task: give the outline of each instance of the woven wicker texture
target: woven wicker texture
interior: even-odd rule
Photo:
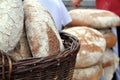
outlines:
[[[38,58],[34,58],[22,60],[18,62],[13,62],[8,55],[5,55],[5,53],[1,52],[0,57],[2,64],[0,64],[0,79],[5,80],[71,80],[72,78],[74,66],[75,66],[76,56],[80,46],[79,40],[75,37],[69,34],[62,32],[60,32],[60,35],[63,41],[65,48],[66,49],[62,52],[57,53],[53,55],[46,57]]]

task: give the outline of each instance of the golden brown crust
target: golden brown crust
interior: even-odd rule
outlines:
[[[50,55],[53,54],[54,54],[60,51],[60,44],[58,39],[54,32],[47,23],[46,24],[48,28],[47,32],[48,36],[48,40],[49,44],[48,42],[49,46],[49,51]],[[53,46],[54,46],[54,47],[53,48]]]
[[[103,34],[106,41],[106,48],[111,48],[116,44],[117,40],[117,39],[116,35],[112,32],[107,32],[103,33]]]

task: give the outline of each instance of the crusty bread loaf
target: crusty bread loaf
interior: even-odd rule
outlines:
[[[94,65],[100,61],[101,61],[103,54],[104,51],[106,47],[106,42],[102,34],[98,31],[92,28],[85,27],[81,26],[83,27],[74,27],[63,30],[64,31],[77,37],[80,41],[80,49],[77,55],[76,63],[75,68],[79,68],[88,67]]]
[[[7,52],[15,48],[15,47],[20,39],[22,33],[23,25],[24,13],[23,11],[22,0],[9,0],[5,1],[7,0],[1,0],[3,1],[0,0],[0,50],[1,50],[5,52]]]
[[[102,59],[102,66],[105,67],[111,66],[113,63],[116,63],[114,62],[118,60],[118,58],[115,52],[114,52],[110,49],[106,48],[105,52],[104,50],[104,55]]]
[[[118,16],[112,12],[104,10],[92,9],[72,9],[74,10],[70,10],[69,13],[71,15],[72,19],[72,21],[69,26],[86,26],[94,28],[104,28],[113,27],[120,26],[120,20],[119,16]]]
[[[25,22],[27,33],[27,35],[29,43],[32,53],[34,57],[44,57],[64,50],[64,45],[63,47],[62,41],[59,34],[54,22],[51,16],[46,8],[37,1],[39,0],[24,0],[24,4],[25,16]]]
[[[17,45],[14,49],[15,50],[12,50],[8,52],[12,59],[15,61],[23,60],[24,59],[31,58],[32,56],[29,45],[28,46],[27,36],[25,30],[25,28],[22,33],[22,35]]]
[[[104,36],[104,37],[106,41],[106,48],[111,48],[115,45],[117,41],[117,37],[116,36],[112,31],[111,29],[106,29],[108,28],[99,30]]]
[[[100,78],[102,74],[103,69],[101,65],[95,65],[97,66],[92,66],[87,68],[81,69],[74,69],[73,78],[72,80],[100,80]]]
[[[118,67],[119,63],[119,58],[117,58],[113,61],[115,62],[110,66],[104,68],[104,74],[105,80],[112,80],[114,73]]]

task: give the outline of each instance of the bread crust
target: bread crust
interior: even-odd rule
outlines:
[[[92,9],[73,9],[75,10],[70,10],[69,13],[71,15],[72,21],[68,26],[86,26],[94,28],[104,28],[113,27],[120,26],[120,20],[119,16],[118,16],[115,14],[109,11],[104,10]]]
[[[105,51],[106,46],[106,42],[102,34],[103,33],[101,33],[95,29],[86,27],[85,26],[83,27],[84,26],[81,27],[77,26],[79,27],[74,27],[63,30],[64,31],[75,36],[79,39],[80,43],[80,49],[77,55],[75,68],[82,68],[89,67],[96,64],[100,61],[102,60],[104,49]]]
[[[102,58],[102,65],[103,67],[107,67],[112,65],[117,62],[118,62],[118,58],[115,52],[110,49],[111,48],[106,48],[106,50],[104,52],[104,56]]]
[[[119,65],[120,60],[117,56],[114,60],[114,63],[110,66],[104,67],[104,75],[103,73],[105,80],[112,80],[113,77],[115,72]]]
[[[73,78],[72,80],[100,80],[101,74],[102,76],[103,69],[101,65],[94,65],[96,66],[87,67],[89,68],[79,69],[74,69]]]
[[[5,51],[3,52],[7,52],[14,49],[16,46],[18,42],[19,41],[22,34],[23,25],[24,15],[22,3],[22,0],[11,0],[5,1],[7,0],[4,0],[0,1],[0,50]]]
[[[12,60],[17,61],[29,58],[33,57],[32,56],[29,45],[28,46],[28,42],[26,32],[24,28],[22,34],[22,35],[18,43],[14,49],[8,52],[9,54],[10,57],[11,55]]]
[[[110,30],[112,29],[106,30],[108,29],[101,29],[103,30],[99,30],[103,35],[106,41],[106,48],[113,48],[111,47],[115,46],[116,42],[117,42],[117,38],[115,34]]]
[[[43,57],[54,54],[56,53],[64,50],[64,47],[58,31],[54,22],[50,14],[47,9],[36,0],[25,0],[24,3],[25,17],[25,21],[27,34],[28,40],[33,57]]]

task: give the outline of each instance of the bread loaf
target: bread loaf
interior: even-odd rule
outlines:
[[[23,60],[24,59],[31,58],[32,56],[29,45],[28,44],[26,33],[25,28],[22,33],[22,35],[17,45],[14,49],[15,50],[12,50],[8,52],[12,59],[15,61]]]
[[[105,80],[112,80],[113,76],[115,72],[118,67],[119,63],[119,58],[116,58],[114,62],[111,66],[108,66],[104,68],[104,74]]]
[[[75,69],[73,75],[73,79],[71,80],[100,80],[101,74],[102,76],[103,69],[101,65],[95,65],[97,66],[92,66],[87,68],[81,69]]]
[[[70,10],[69,13],[71,15],[72,19],[72,21],[69,26],[86,26],[94,28],[104,28],[113,27],[120,26],[120,20],[119,16],[118,16],[112,12],[104,10],[92,9],[73,9],[75,10]]]
[[[109,29],[105,28],[107,29],[100,29],[99,31],[103,34],[106,41],[106,48],[111,48],[115,45],[117,41],[117,37],[116,36],[112,31],[113,30]]]
[[[31,51],[32,51],[32,55],[35,57],[44,57],[64,50],[64,45],[63,47],[62,41],[59,34],[55,24],[51,16],[46,8],[37,1],[39,0],[24,0],[24,4],[25,16],[25,22],[27,33],[27,35]]]
[[[75,68],[82,68],[91,66],[96,64],[100,61],[102,60],[103,53],[105,50],[106,46],[106,42],[102,34],[98,31],[94,29],[83,26],[81,27],[74,27],[63,30],[64,31],[77,37],[80,41],[80,49],[77,55],[76,63]]]
[[[104,55],[102,59],[102,65],[103,67],[107,67],[113,65],[113,64],[118,62],[119,59],[118,58],[115,52],[114,52],[110,49],[106,48],[105,52],[104,50]]]
[[[22,0],[6,0],[8,1],[4,0],[0,0],[0,50],[5,51],[3,52],[7,52],[14,49],[20,39],[22,33],[23,25],[24,13],[23,11]]]

